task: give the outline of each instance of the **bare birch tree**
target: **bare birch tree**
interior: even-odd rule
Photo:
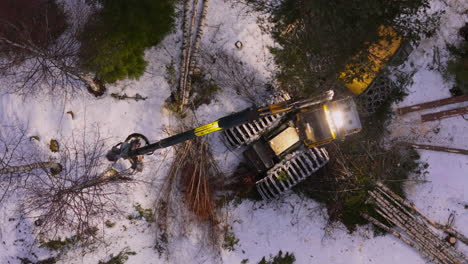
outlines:
[[[39,228],[38,233],[52,238],[60,230],[69,230],[79,235],[86,233],[97,225],[103,223],[104,217],[120,211],[116,205],[116,195],[123,194],[120,184],[133,182],[131,169],[119,171],[110,167],[104,156],[107,149],[100,136],[99,129],[95,131],[86,131],[79,135],[73,135],[71,139],[62,143],[58,153],[49,155],[39,148],[37,143],[27,136],[25,129],[13,126],[3,126],[0,130],[0,202],[2,202],[13,193],[21,194],[20,209],[26,216],[34,219]],[[46,156],[56,155],[55,160]]]
[[[28,10],[23,12],[17,11],[17,16],[1,16],[0,21],[0,74],[8,79],[12,85],[5,87],[5,92],[18,94],[24,96],[31,96],[39,94],[66,96],[70,96],[79,92],[83,89],[83,83],[91,91],[97,92],[103,88],[77,66],[77,59],[79,44],[77,37],[82,25],[78,23],[69,25],[66,20],[66,13],[55,2],[43,0],[38,1],[26,0],[15,1],[7,0],[0,4],[0,8],[5,12],[9,11],[8,7],[13,6],[11,12],[18,10]],[[83,5],[76,8],[74,12],[86,12]]]
[[[89,133],[84,133],[81,139],[72,138],[69,142],[64,144],[60,152],[60,163],[64,169],[58,174],[54,175],[48,171],[44,171],[32,175],[22,188],[26,196],[22,201],[24,214],[35,219],[39,228],[39,234],[51,237],[55,236],[58,230],[73,230],[77,235],[85,234],[103,222],[106,216],[119,212],[116,202],[116,196],[124,193],[120,187],[121,183],[129,183],[133,181],[130,171],[118,171],[110,167],[104,156],[107,149],[97,130],[91,137]]]

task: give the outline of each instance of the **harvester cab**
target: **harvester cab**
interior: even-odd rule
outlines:
[[[261,174],[272,167],[283,159],[288,154],[304,146],[309,149],[323,146],[337,139],[343,140],[346,136],[357,133],[361,130],[361,124],[355,103],[351,97],[324,103],[318,106],[300,109],[299,111],[290,113],[286,116],[278,124],[266,129],[258,139],[249,144],[244,153],[246,160],[250,161],[251,166],[256,172]],[[249,131],[244,126],[243,131]],[[229,138],[229,132],[225,135]]]

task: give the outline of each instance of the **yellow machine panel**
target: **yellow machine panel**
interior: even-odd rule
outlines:
[[[348,65],[345,67],[345,71],[341,72],[339,76],[340,80],[344,81],[344,85],[353,93],[357,95],[363,93],[376,77],[379,72],[396,52],[400,46],[402,41],[402,38],[393,28],[389,27],[380,26],[378,30],[378,34],[381,38],[378,42],[370,45],[369,52],[368,61],[364,63],[364,66]],[[365,67],[364,73],[359,76],[354,78],[350,82],[349,79],[352,76],[356,76],[356,72],[352,70],[357,68]]]
[[[268,142],[270,146],[277,156],[292,146],[300,140],[299,136],[295,128],[293,127],[289,127],[283,131]]]
[[[201,136],[217,131],[223,129],[218,125],[218,121],[216,121],[211,123],[210,123],[197,128],[196,128],[194,132],[196,136]]]

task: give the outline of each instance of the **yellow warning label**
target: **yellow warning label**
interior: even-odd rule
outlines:
[[[194,132],[196,136],[201,136],[217,131],[223,129],[219,127],[218,122],[219,121],[215,121],[215,122],[210,123],[197,128],[196,128]]]

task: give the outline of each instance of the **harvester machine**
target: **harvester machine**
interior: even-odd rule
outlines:
[[[172,146],[179,143],[222,130],[227,144],[232,148],[244,147],[243,155],[250,166],[259,176],[256,186],[258,192],[264,200],[277,197],[317,171],[329,161],[329,155],[323,146],[337,139],[342,139],[361,130],[361,125],[356,106],[352,97],[348,97],[337,100],[332,100],[334,94],[331,90],[321,95],[310,98],[293,100],[286,94],[280,94],[272,99],[272,104],[260,107],[253,106],[244,110],[221,118],[213,122],[158,141],[150,144],[145,136],[135,133],[127,137],[125,141],[116,145],[108,152],[107,157],[111,162],[122,158],[130,161],[133,169],[141,170],[143,156],[152,154],[155,150]]]

